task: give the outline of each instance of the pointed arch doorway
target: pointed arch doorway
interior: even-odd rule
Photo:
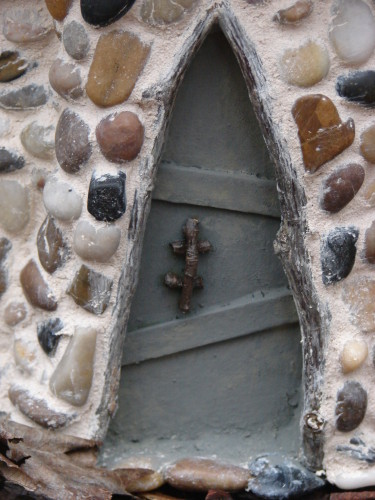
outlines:
[[[229,45],[221,31],[214,29],[209,34],[189,67],[179,90],[160,164],[144,241],[139,282],[132,306],[125,342],[118,411],[109,429],[105,449],[111,449],[112,456],[141,456],[163,461],[186,456],[217,456],[237,463],[262,452],[279,451],[289,454],[297,453],[300,445],[301,379],[302,368],[299,325],[293,301],[282,267],[273,250],[273,242],[280,224],[280,219],[274,172],[240,70]],[[204,281],[204,288],[193,292],[191,312],[184,314],[178,310],[178,292],[165,287],[162,279],[169,270],[181,275],[185,261],[171,251],[169,243],[182,238],[181,228],[188,217],[199,218],[200,238],[210,240],[213,251],[199,258],[198,270]]]

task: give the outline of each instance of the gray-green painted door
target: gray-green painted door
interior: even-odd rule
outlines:
[[[200,455],[215,454],[239,460],[256,453],[281,449],[290,453],[298,448],[298,427],[301,380],[300,333],[293,301],[280,263],[274,254],[273,242],[280,223],[274,172],[237,63],[222,33],[214,32],[209,35],[193,61],[179,90],[167,140],[159,170],[144,242],[139,282],[132,307],[125,344],[119,410],[111,426],[108,440],[120,453],[131,454]],[[167,271],[184,272],[184,257],[173,255],[169,243],[182,237],[181,229],[187,218],[193,216],[200,220],[200,238],[210,240],[214,251],[200,257],[198,270],[204,281],[204,290],[194,290],[191,312],[185,315],[178,310],[179,291],[169,289],[162,284]]]

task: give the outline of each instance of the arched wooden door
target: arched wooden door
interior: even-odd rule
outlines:
[[[302,365],[299,327],[292,297],[280,263],[273,251],[273,241],[280,224],[280,220],[274,172],[236,60],[223,34],[215,30],[207,38],[189,68],[179,91],[158,173],[144,242],[139,282],[132,306],[125,344],[118,413],[111,425],[106,443],[120,454],[155,456],[215,455],[238,461],[260,452],[281,450],[291,454],[298,449]],[[184,258],[173,254],[168,243],[182,238],[182,229],[187,217],[199,218],[200,238],[211,241],[214,250],[199,257],[198,270],[204,281],[204,289],[193,291],[191,312],[185,315],[178,309],[179,291],[167,288],[162,282],[167,271],[183,274]]]

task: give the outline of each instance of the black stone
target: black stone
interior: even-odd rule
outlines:
[[[40,85],[31,84],[16,90],[12,90],[4,93],[0,95],[0,107],[6,109],[14,110],[18,110],[31,109],[39,107],[43,105],[47,102],[48,98],[44,87]]]
[[[4,147],[0,147],[0,173],[8,173],[22,168],[25,166],[25,162],[24,158],[13,153],[9,151]]]
[[[367,70],[365,71],[358,71],[352,72],[347,75],[342,75],[337,78],[336,89],[339,95],[350,101],[369,107],[375,107],[375,71],[371,70]]]
[[[81,13],[84,20],[91,25],[103,27],[112,23],[119,19],[127,13],[134,4],[135,0],[81,0]]]
[[[88,202],[87,207],[90,214],[100,221],[114,221],[121,217],[125,212],[126,208],[126,194],[125,190],[126,176],[125,172],[119,171],[117,175],[105,174],[98,177],[93,174],[90,184],[88,196]]]
[[[348,432],[353,430],[359,426],[365,415],[367,407],[367,393],[359,383],[355,381],[346,381],[343,388],[338,391],[337,396],[335,413],[336,415],[336,428],[342,432]]]
[[[40,345],[44,351],[48,356],[54,356],[56,349],[62,335],[56,335],[56,333],[63,329],[63,325],[62,321],[58,318],[53,318],[49,320],[44,322],[37,325],[37,332],[38,340]]]
[[[287,499],[293,497],[299,498],[306,494],[324,486],[325,481],[296,462],[278,455],[272,455],[259,457],[249,464],[250,473],[255,477],[249,483],[249,491],[254,494],[262,498],[272,500]]]
[[[321,246],[321,255],[322,277],[323,283],[326,285],[338,282],[347,277],[351,271],[354,265],[356,253],[356,244],[359,234],[358,228],[350,227],[337,227],[324,237]]]

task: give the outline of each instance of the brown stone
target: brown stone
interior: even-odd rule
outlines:
[[[233,498],[229,493],[221,490],[210,490],[207,494],[205,498],[205,500],[232,500]]]
[[[344,286],[344,299],[348,305],[351,315],[350,320],[359,328],[365,332],[373,332],[375,329],[375,302],[374,298],[375,294],[375,280],[364,276],[358,276]]]
[[[144,66],[150,50],[150,47],[142,43],[138,37],[130,33],[119,31],[113,31],[109,33],[101,35],[98,42],[90,69],[87,82],[86,89],[87,94],[92,101],[99,106],[107,107],[122,103],[129,97]]]
[[[367,161],[371,163],[375,163],[375,124],[373,124],[364,131],[361,135],[360,150],[361,154]]]
[[[19,386],[11,386],[8,392],[9,398],[14,406],[18,408],[20,412],[38,424],[47,428],[56,429],[64,426],[72,420],[77,414],[60,412],[55,410],[43,399],[32,394],[30,391]]]
[[[14,326],[21,322],[26,316],[27,312],[26,305],[22,302],[11,302],[6,306],[4,313],[4,319],[5,323],[9,326]]]
[[[72,1],[73,0],[45,0],[47,8],[49,12],[54,19],[58,21],[62,21],[66,16],[70,8]]]
[[[52,217],[47,216],[39,230],[37,238],[37,244],[39,259],[44,269],[51,274],[56,271],[56,269],[62,266],[66,259],[68,250],[61,231],[56,225]]]
[[[336,170],[328,177],[326,179],[323,185],[323,193],[321,201],[321,207],[325,210],[332,213],[338,212],[348,204],[355,196],[361,187],[365,177],[365,171],[361,165],[352,163]]]
[[[365,254],[366,258],[371,264],[375,264],[375,221],[373,221],[372,225],[366,230],[365,237]]]
[[[331,493],[329,498],[331,499],[329,500],[370,500],[375,499],[375,491],[357,491],[355,492],[341,492]]]
[[[365,415],[367,407],[367,393],[363,388],[360,383],[352,380],[345,382],[344,386],[338,391],[335,411],[336,417],[336,428],[342,432],[350,432],[359,426]]]
[[[84,265],[82,265],[80,269],[76,274],[67,292],[74,300],[75,302],[86,310],[94,314],[100,315],[105,311],[108,305],[110,298],[113,281],[112,280],[99,273],[98,273]]]
[[[37,265],[33,259],[30,259],[26,266],[22,270],[20,274],[20,279],[22,287],[26,297],[31,304],[32,305],[48,311],[53,311],[57,309],[57,301],[44,279]]]
[[[313,4],[311,0],[299,0],[289,7],[285,9],[279,10],[274,17],[273,20],[278,22],[282,24],[297,24],[302,20],[310,15],[313,9]]]
[[[189,491],[207,491],[213,489],[218,489],[228,491],[238,491],[246,489],[251,476],[250,470],[231,465],[227,465],[208,459],[193,458],[191,459],[182,459],[167,467],[164,474],[165,479],[172,487]]]
[[[353,143],[355,134],[354,120],[350,119],[345,123],[342,122],[335,106],[329,98],[320,94],[314,94],[301,97],[295,103],[292,109],[292,113],[298,128],[298,134],[300,140],[305,169],[311,172],[314,172],[325,163],[333,159]]]
[[[144,136],[144,128],[135,113],[125,111],[118,114],[110,115],[102,120],[96,128],[96,137],[100,148],[103,155],[110,161],[119,163],[135,159],[142,147]]]
[[[66,99],[77,99],[83,95],[83,90],[80,83],[82,83],[79,68],[74,64],[65,62],[58,58],[50,67],[49,76],[50,85],[58,94]]]

